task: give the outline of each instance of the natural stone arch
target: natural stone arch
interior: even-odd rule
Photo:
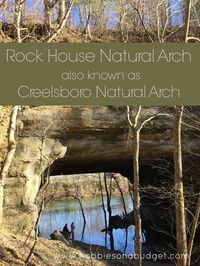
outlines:
[[[37,215],[37,209],[35,205],[36,197],[41,184],[41,177],[49,165],[53,165],[53,170],[56,171],[56,166],[62,170],[74,172],[81,172],[97,170],[97,166],[100,170],[113,170],[117,167],[126,169],[128,165],[131,165],[132,157],[132,151],[127,149],[126,143],[127,139],[128,125],[126,119],[126,108],[104,107],[48,106],[39,106],[37,107],[24,107],[18,117],[17,150],[10,170],[9,177],[6,181],[5,196],[5,206],[8,217],[13,209],[17,210],[15,215],[20,215],[30,213]],[[149,149],[152,145],[162,156],[169,152],[171,146],[166,147],[166,141],[161,147],[163,135],[166,140],[169,135],[168,128],[150,135],[148,129],[148,141],[144,140],[144,145],[141,149],[144,157],[152,156]],[[147,108],[144,113],[155,113],[159,112],[159,108]],[[16,225],[18,218],[12,216]]]
[[[17,143],[17,148],[15,156],[11,166],[9,176],[6,181],[5,192],[5,215],[6,221],[9,217],[10,222],[16,226],[20,224],[19,219],[24,221],[24,217],[31,217],[27,220],[33,220],[32,218],[37,216],[37,210],[35,202],[42,180],[42,175],[50,164],[54,173],[76,173],[108,171],[116,171],[120,170],[123,174],[128,169],[132,168],[132,152],[127,147],[128,124],[126,120],[126,108],[92,106],[88,107],[64,106],[34,106],[32,107],[24,107],[18,116]],[[141,138],[141,159],[145,160],[161,158],[170,158],[172,154],[171,135],[171,125],[170,120],[162,120],[162,127],[159,120],[152,124],[147,128],[143,130]],[[148,107],[144,109],[143,115],[154,115],[161,110],[157,107]]]
[[[51,164],[51,174],[67,174],[93,172],[119,172],[125,176],[132,180],[132,151],[127,149],[128,125],[126,118],[126,107],[108,107],[52,106],[39,106],[37,107],[23,107],[22,111],[19,113],[17,127],[17,147],[15,155],[10,168],[10,171],[5,183],[4,218],[4,225],[21,232],[22,230],[30,231],[33,227],[38,215],[37,202],[37,196],[42,184],[42,178]],[[141,177],[141,182],[148,185],[153,181],[154,186],[156,181],[162,180],[162,176],[157,175],[154,167],[158,159],[159,160],[173,163],[173,153],[171,139],[172,127],[172,123],[171,119],[158,118],[141,131],[141,154],[140,161],[141,169],[140,173]],[[166,211],[166,207],[164,202],[164,210],[157,206],[157,199],[155,196],[155,208],[152,207],[149,199],[141,201],[143,214],[151,218],[146,219],[148,239],[149,243],[157,243],[161,246],[161,241],[166,239],[162,232],[153,230],[151,226],[148,226],[153,216],[153,221],[154,227],[159,228],[160,222],[160,216],[163,220],[160,223],[165,224]],[[188,152],[199,152],[199,139],[193,134],[189,134],[186,130],[183,139],[183,153],[188,161]],[[159,107],[143,107],[142,119],[146,116],[155,115],[161,111]],[[169,216],[169,226],[173,225],[173,214]],[[168,239],[168,243],[174,242],[174,237]],[[166,241],[164,241],[163,248],[165,249]],[[43,155],[41,161],[41,146]],[[195,113],[199,110],[192,109]],[[170,232],[170,228],[164,229]],[[174,174],[171,172],[172,180]],[[195,162],[197,166],[199,162]],[[148,164],[153,165],[149,167]]]

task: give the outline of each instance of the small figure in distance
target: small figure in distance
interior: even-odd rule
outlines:
[[[68,241],[70,237],[70,232],[68,228],[68,226],[66,223],[63,228],[63,234]]]
[[[74,222],[72,222],[71,225],[71,240],[74,241],[74,228],[75,230]]]

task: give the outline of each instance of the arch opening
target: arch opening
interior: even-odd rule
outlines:
[[[110,160],[102,163],[89,163],[75,165],[63,159],[58,159],[51,165],[51,181],[54,185],[51,192],[48,196],[52,201],[48,204],[41,219],[40,230],[42,236],[48,238],[54,230],[62,231],[64,224],[67,223],[70,231],[70,225],[72,221],[75,221],[76,228],[78,228],[77,235],[77,240],[92,244],[101,245],[111,248],[110,235],[105,229],[104,216],[102,204],[102,196],[99,190],[99,175],[101,175],[101,182],[104,183],[104,173],[107,173],[108,182],[113,173],[120,173],[120,176],[128,183],[128,190],[122,192],[123,194],[127,208],[127,212],[125,216],[120,191],[117,195],[112,193],[111,201],[112,217],[112,221],[109,221],[109,215],[107,203],[107,198],[105,188],[103,197],[105,206],[108,226],[109,222],[113,223],[114,241],[114,248],[123,252],[125,248],[127,252],[134,253],[134,207],[131,182],[132,182],[132,161],[111,164]],[[162,201],[159,208],[157,202],[153,201],[149,204],[152,195],[148,195],[146,186],[159,187],[165,182],[169,175],[160,182],[166,160],[157,162],[147,161],[142,160],[140,169],[141,181],[141,209],[143,221],[143,246],[152,249],[154,244],[160,241],[160,235],[152,234],[152,224],[154,224],[153,217],[158,217],[163,210],[163,203]],[[78,196],[82,203],[84,211],[86,212],[86,222],[85,229],[79,201],[73,186],[78,182],[82,182],[79,189]],[[69,179],[71,179],[71,188],[69,184]],[[63,195],[59,199],[59,192]],[[93,186],[96,181],[96,190]],[[152,221],[148,228],[149,221]],[[116,181],[112,178],[112,183]],[[86,232],[86,237],[82,234]],[[55,182],[56,178],[60,181]],[[52,195],[54,189],[54,197]]]

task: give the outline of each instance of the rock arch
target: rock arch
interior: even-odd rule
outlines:
[[[128,125],[126,118],[126,108],[122,107],[110,107],[90,106],[86,107],[66,106],[35,106],[31,107],[24,107],[20,113],[18,119],[17,149],[5,186],[5,199],[4,206],[5,210],[4,221],[19,230],[30,229],[37,217],[37,213],[36,198],[42,183],[42,177],[48,167],[51,166],[51,173],[56,174],[64,174],[98,172],[109,171],[120,172],[129,178],[132,178],[132,153],[130,149],[127,149]],[[146,172],[150,173],[150,168],[145,168],[145,162],[161,159],[169,160],[173,157],[171,140],[172,122],[170,119],[162,120],[157,120],[149,125],[142,131],[141,140],[141,157],[144,176]],[[160,108],[156,107],[147,107],[143,109],[143,116],[155,115],[160,112]],[[149,179],[144,179],[146,183]]]

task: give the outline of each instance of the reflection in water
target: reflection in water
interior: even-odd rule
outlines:
[[[75,240],[80,240],[86,243],[88,243],[105,246],[110,249],[110,241],[106,241],[105,233],[100,231],[105,227],[104,215],[100,196],[95,198],[82,199],[82,201],[87,222],[83,232],[83,226],[84,224],[82,215],[78,201],[73,199],[68,200],[56,201],[52,202],[44,211],[42,215],[39,227],[42,238],[43,237],[49,238],[50,234],[55,230],[59,230],[62,231],[64,224],[70,225],[73,220],[75,227]],[[121,229],[113,230],[114,243],[115,249],[128,254],[133,254],[133,245],[134,227],[130,226],[127,230],[125,229]],[[113,197],[111,201],[112,211],[112,215],[122,214],[123,210],[123,206],[121,203],[120,197]],[[132,208],[132,201],[129,197],[125,199],[127,210],[129,213]]]

